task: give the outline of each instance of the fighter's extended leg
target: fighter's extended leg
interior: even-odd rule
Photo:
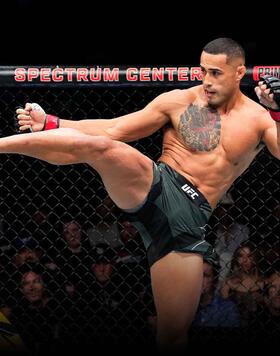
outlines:
[[[53,164],[65,165],[63,164],[85,163],[85,160],[81,151],[82,147],[82,143],[85,139],[86,135],[80,133],[79,131],[71,129],[61,129],[45,132],[39,132],[19,135],[15,135],[3,138],[0,141],[0,153],[16,153],[40,159]],[[102,150],[102,144],[107,138],[93,137],[92,143],[96,143],[95,148],[96,152]]]
[[[120,208],[126,209],[133,208],[142,203],[146,196],[152,183],[153,172],[152,161],[135,149],[124,143],[112,140],[108,137],[104,136],[90,136],[73,129],[59,129],[55,130],[18,135],[2,138],[0,140],[0,153],[17,153],[40,159],[50,163],[60,165],[80,163],[87,163],[99,173],[110,196]]]

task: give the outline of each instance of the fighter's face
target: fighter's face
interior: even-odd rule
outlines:
[[[205,98],[209,106],[217,108],[228,102],[239,86],[240,80],[242,77],[240,70],[241,66],[235,61],[231,63],[227,63],[227,57],[225,54],[221,54],[215,55],[207,53],[203,51],[201,56],[201,60],[200,62],[203,86]]]

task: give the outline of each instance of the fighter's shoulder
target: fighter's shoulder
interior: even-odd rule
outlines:
[[[270,120],[270,116],[268,112],[264,107],[254,100],[247,97],[246,105],[247,109],[246,111],[251,118],[261,121],[259,120]]]
[[[165,92],[156,97],[154,101],[155,104],[160,104],[164,106],[168,105],[170,107],[175,107],[183,104],[184,105],[191,103],[196,100],[197,94],[197,89],[191,88],[187,89],[176,89]]]
[[[194,99],[198,96],[199,88],[201,86],[196,86],[185,89],[175,89],[165,93],[171,98],[174,99],[178,99],[185,100],[190,98]]]

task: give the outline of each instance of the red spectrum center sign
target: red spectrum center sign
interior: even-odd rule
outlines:
[[[17,82],[34,82],[32,81],[49,82],[118,82],[122,80],[129,82],[137,82],[175,81],[192,81],[201,80],[201,72],[200,67],[145,67],[139,68],[133,67],[129,67],[123,70],[117,67],[111,68],[107,67],[87,68],[79,67],[81,68],[60,68],[62,67],[51,68],[45,67],[37,68],[28,67],[30,68],[16,68],[14,72],[14,80]]]

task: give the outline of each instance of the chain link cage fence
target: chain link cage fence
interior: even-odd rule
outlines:
[[[63,166],[51,165],[45,162],[20,155],[1,155],[1,229],[0,233],[1,281],[1,309],[16,328],[24,343],[32,353],[46,352],[100,345],[104,347],[110,345],[144,345],[155,347],[155,312],[145,251],[139,236],[108,196],[97,173],[82,164]],[[213,289],[231,304],[216,303],[215,312],[220,318],[209,317],[203,302],[199,308],[200,318],[191,329],[189,342],[193,345],[253,340],[259,338],[276,340],[280,333],[278,307],[272,288],[279,292],[279,229],[279,163],[264,147],[251,165],[235,183],[214,212],[208,225],[206,237],[216,248],[220,261],[220,270],[213,270]],[[108,119],[129,113],[142,108],[160,93],[176,88],[176,83],[161,82],[157,85],[132,83],[125,85],[111,83],[86,85],[71,82],[64,86],[50,83],[17,83],[2,86],[0,90],[1,136],[6,136],[18,133],[15,125],[15,109],[27,102],[37,102],[49,113],[74,120],[86,118],[99,118]],[[161,155],[162,132],[158,131],[149,137],[131,144],[155,161]],[[251,83],[246,81],[241,90],[256,101]],[[183,82],[184,88],[198,83],[192,82]]]

